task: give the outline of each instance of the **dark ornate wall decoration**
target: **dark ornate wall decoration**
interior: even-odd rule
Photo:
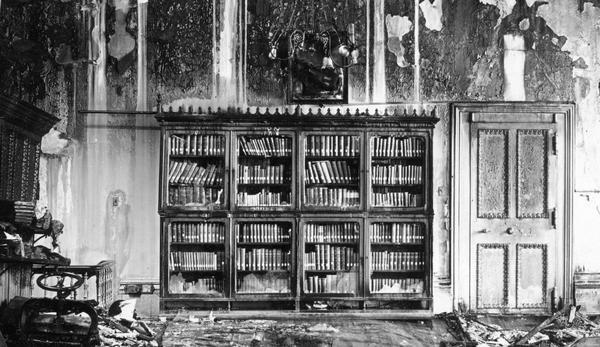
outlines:
[[[160,92],[164,102],[169,102],[175,99],[189,97],[210,98],[212,93],[212,72],[213,56],[212,52],[213,20],[213,1],[205,0],[156,0],[148,2],[148,25],[147,30],[149,85],[148,90],[152,93]]]

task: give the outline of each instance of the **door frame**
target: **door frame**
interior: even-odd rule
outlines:
[[[562,283],[556,294],[556,301],[561,296],[565,305],[571,302],[572,271],[573,219],[574,165],[575,133],[575,116],[576,108],[574,103],[540,102],[461,102],[450,104],[450,228],[451,250],[451,268],[453,303],[453,310],[470,310],[475,305],[470,302],[470,249],[471,245],[470,214],[470,126],[472,113],[504,113],[523,114],[542,113],[555,120],[555,114],[564,114],[564,146],[565,150],[564,175],[564,201],[562,215],[564,219],[564,233],[562,237],[562,254],[556,252],[556,258],[564,256],[563,269],[558,269],[556,276],[557,283]],[[561,238],[559,234],[557,241]]]

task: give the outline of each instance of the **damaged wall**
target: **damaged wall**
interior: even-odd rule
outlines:
[[[411,102],[419,95],[422,102],[437,102],[441,122],[436,126],[434,154],[434,256],[435,310],[449,310],[450,251],[447,214],[449,149],[447,103],[460,100],[504,101],[508,88],[522,83],[522,88],[511,97],[530,101],[577,101],[578,112],[577,125],[574,264],[589,271],[600,271],[600,255],[593,248],[600,235],[588,226],[600,224],[600,146],[595,139],[599,136],[600,48],[600,9],[597,1],[554,1],[547,4],[531,0],[419,0],[418,44],[420,57],[415,63],[414,0],[278,1],[261,0],[211,1],[113,0],[85,8],[77,1],[2,1],[0,52],[0,91],[30,101],[63,119],[48,142],[48,154],[42,161],[42,197],[56,216],[66,222],[64,244],[67,255],[82,261],[97,261],[104,257],[119,257],[122,279],[158,280],[158,218],[157,213],[159,136],[151,117],[127,115],[75,116],[75,109],[96,109],[122,111],[152,109],[158,93],[166,106],[267,106],[284,104],[282,62],[268,59],[271,42],[290,25],[304,29],[319,28],[331,21],[354,25],[360,52],[359,64],[349,69],[350,103],[387,102]],[[516,73],[505,54],[505,36],[522,38],[522,74]],[[100,15],[105,29],[85,26]],[[513,73],[518,82],[508,85],[504,75]],[[37,52],[20,61],[14,58],[25,52]],[[421,73],[416,94],[414,84],[417,69]],[[140,3],[148,10],[140,12]],[[89,94],[84,92],[91,81]]]

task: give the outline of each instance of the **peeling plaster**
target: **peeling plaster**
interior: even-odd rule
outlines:
[[[548,5],[540,8],[538,12],[555,31],[559,35],[566,36],[566,41],[562,49],[568,52],[572,60],[576,63],[573,69],[573,76],[575,80],[575,98],[578,108],[576,135],[577,146],[576,153],[576,189],[595,190],[600,188],[600,178],[597,174],[600,170],[600,162],[596,160],[587,160],[583,158],[600,158],[600,145],[593,134],[600,134],[600,124],[597,120],[600,113],[599,92],[596,88],[600,82],[600,58],[597,54],[600,50],[600,8],[595,7],[590,3],[585,3],[583,12],[579,12],[576,5],[557,2],[552,2]],[[586,85],[594,86],[588,92]]]
[[[120,60],[135,49],[135,40],[126,30],[127,23],[126,22],[126,17],[129,10],[129,0],[115,0],[116,13],[115,16],[116,17],[115,24],[115,33],[109,37],[108,50],[110,55],[118,60]]]
[[[385,20],[387,31],[388,40],[387,45],[389,50],[397,56],[397,65],[401,67],[407,67],[411,65],[406,60],[404,56],[405,52],[405,48],[402,44],[402,37],[411,31],[412,23],[407,16],[394,16],[387,14]]]
[[[496,6],[500,11],[500,18],[498,19],[498,23],[512,12],[512,10],[516,3],[516,0],[480,0],[480,2],[484,4]]]
[[[436,31],[442,31],[442,17],[443,13],[442,0],[436,0],[432,3],[429,1],[423,1],[419,6],[422,12],[425,19],[425,25],[428,29]]]

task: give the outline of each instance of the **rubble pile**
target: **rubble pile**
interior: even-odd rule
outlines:
[[[578,307],[569,306],[549,317],[529,331],[518,329],[507,329],[495,324],[482,322],[477,316],[457,313],[441,315],[437,317],[444,319],[450,331],[455,338],[477,346],[548,346],[552,347],[567,346],[576,346],[577,342],[589,337],[600,337],[600,325],[578,312]]]
[[[101,346],[141,346],[146,347],[155,346],[159,346],[159,335],[155,330],[164,329],[166,324],[162,322],[152,321],[146,322],[140,319],[135,313],[135,300],[116,300],[107,311],[103,310],[99,310],[99,320],[98,329]]]

